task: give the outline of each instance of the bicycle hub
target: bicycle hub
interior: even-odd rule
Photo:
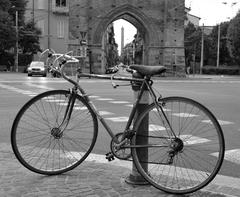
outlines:
[[[60,129],[55,127],[56,128],[52,128],[51,133],[52,136],[56,139],[60,139],[61,138],[63,134]]]

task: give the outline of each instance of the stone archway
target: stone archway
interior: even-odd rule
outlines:
[[[126,5],[124,5],[114,9],[109,13],[104,16],[104,18],[93,31],[93,37],[92,41],[93,45],[100,45],[102,40],[103,35],[108,25],[114,21],[119,19],[123,19],[129,22],[135,26],[141,34],[143,36],[144,44],[144,48],[147,48],[151,39],[157,39],[157,37],[153,34],[153,30],[151,26],[148,25],[147,21],[147,17],[142,13],[132,6]],[[144,64],[148,64],[148,50],[145,50],[144,55],[143,62]]]
[[[103,72],[103,66],[101,65],[102,59],[102,41],[103,35],[109,24],[114,21],[120,19],[124,19],[133,24],[143,36],[144,44],[144,64],[153,65],[163,64],[178,71],[183,73],[185,64],[184,59],[184,19],[185,15],[184,10],[185,7],[184,0],[151,0],[147,1],[143,0],[100,0],[96,1],[92,0],[69,0],[70,8],[69,12],[70,14],[69,19],[70,41],[69,46],[77,45],[82,38],[80,32],[86,32],[87,37],[86,37],[88,45],[91,51],[92,63],[92,72],[99,73]]]

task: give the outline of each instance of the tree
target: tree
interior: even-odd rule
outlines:
[[[7,50],[14,46],[14,45],[16,41],[16,37],[15,30],[13,26],[13,23],[11,15],[9,15],[8,11],[11,7],[11,4],[9,0],[0,0],[0,38],[0,54],[4,52],[4,50]]]
[[[19,58],[23,57],[26,54],[28,57],[30,54],[30,61],[33,54],[40,51],[39,40],[39,35],[41,34],[40,30],[36,28],[32,21],[26,22],[24,17],[25,13],[25,9],[27,1],[25,0],[0,0],[0,57],[10,57],[12,58],[14,54],[12,49],[16,46],[16,38],[17,40],[16,33],[16,10],[18,14],[18,40],[19,48],[25,53]],[[8,62],[9,58],[0,63],[5,64],[6,61]],[[23,61],[20,60],[20,62],[25,62]]]
[[[227,31],[228,45],[229,51],[231,56],[238,65],[240,65],[240,12],[238,12],[238,13],[230,22],[229,27]]]
[[[9,1],[11,4],[11,9],[8,10],[10,15],[11,15],[13,20],[16,18],[16,11],[18,11],[18,15],[19,37],[19,47],[22,49],[23,53],[33,54],[38,52],[39,50],[40,52],[39,39],[39,35],[41,34],[40,30],[36,28],[34,23],[32,22],[34,21],[26,22],[25,20],[25,16],[24,18],[25,13],[25,9],[27,2],[26,0],[9,0]],[[4,0],[6,1],[8,0]]]
[[[31,21],[25,24],[24,24],[23,28],[21,28],[19,32],[20,36],[19,43],[21,48],[23,52],[23,53],[27,53],[32,55],[38,53],[36,52],[41,51],[39,44],[39,36],[41,33],[40,29],[36,28],[33,22]]]
[[[190,23],[186,26],[184,35],[185,47],[185,54],[186,62],[193,61],[193,57],[195,57],[195,60],[200,61],[201,47],[201,30],[199,27],[195,27],[192,23]]]
[[[20,27],[24,25],[25,21],[25,16],[24,18],[25,13],[25,9],[27,2],[26,0],[8,0],[11,4],[11,6],[9,10],[8,10],[10,15],[11,15],[13,20],[15,24],[16,10],[18,11],[18,24]]]
[[[219,60],[220,64],[231,64],[232,60],[230,56],[227,44],[227,33],[229,25],[229,22],[224,22],[220,24],[220,47],[219,54],[220,52]],[[217,56],[218,39],[219,25],[215,26],[214,26],[212,31],[210,35],[208,37],[210,42],[209,49],[209,59],[216,60]]]

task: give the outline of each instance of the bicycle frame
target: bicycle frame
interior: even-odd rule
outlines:
[[[66,59],[69,59],[74,62],[78,62],[78,60],[74,57],[67,55],[72,52],[71,51],[63,55],[61,54],[55,54],[59,57],[55,58],[53,65],[54,64],[55,64],[58,59],[63,58],[61,57],[66,58],[63,62],[60,69],[62,77],[69,82],[75,86],[72,89],[73,94],[71,94],[71,97],[66,111],[64,117],[63,121],[60,127],[65,127],[68,125],[68,121],[70,120],[73,108],[74,103],[76,96],[75,98],[75,94],[79,93],[77,91],[79,90],[81,94],[86,101],[90,106],[103,126],[114,141],[115,143],[119,144],[118,140],[115,139],[115,135],[104,119],[100,114],[95,106],[81,86],[79,84],[79,79],[82,77],[90,77],[102,79],[116,80],[121,81],[126,81],[130,82],[141,83],[141,84],[137,98],[130,113],[125,129],[123,132],[124,134],[129,130],[132,123],[135,115],[137,111],[138,106],[142,98],[144,91],[149,91],[151,97],[155,105],[160,107],[156,107],[161,118],[162,113],[164,117],[163,124],[165,124],[164,120],[166,120],[168,128],[169,128],[172,134],[176,139],[176,136],[166,115],[162,108],[161,103],[159,106],[159,100],[153,90],[151,86],[153,82],[152,81],[149,77],[145,76],[144,78],[137,78],[123,77],[112,75],[112,76],[93,74],[83,73],[78,71],[77,77],[76,81],[65,75],[63,71],[65,66],[68,61]]]
[[[65,76],[63,76],[65,79],[74,85],[73,92],[77,93],[77,90],[79,90],[81,94],[89,104],[99,120],[108,133],[114,141],[116,143],[120,145],[124,143],[124,141],[120,142],[116,139],[115,140],[115,135],[112,130],[108,125],[103,117],[102,117],[97,109],[93,103],[89,98],[89,97],[79,84],[79,79],[82,77],[91,77],[101,79],[108,79],[122,81],[126,81],[138,83],[140,82],[141,84],[137,98],[133,105],[133,107],[130,113],[125,129],[123,132],[124,133],[128,132],[133,121],[134,117],[137,111],[138,105],[139,105],[143,95],[144,91],[148,90],[150,94],[153,101],[159,108],[157,108],[159,114],[163,114],[164,118],[167,122],[167,124],[172,132],[174,137],[176,137],[175,133],[174,133],[168,120],[167,117],[164,112],[161,105],[158,105],[158,99],[151,86],[152,85],[152,81],[147,77],[143,78],[137,78],[121,77],[113,75],[111,76],[103,75],[91,74],[83,73],[79,73],[77,77],[77,81],[75,81]],[[67,111],[65,117],[67,122],[70,118],[72,109],[74,109],[72,103],[68,109],[71,111]],[[72,99],[71,97],[70,100]],[[73,101],[75,100],[74,98]]]

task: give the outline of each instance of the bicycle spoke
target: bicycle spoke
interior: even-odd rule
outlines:
[[[62,90],[52,90],[39,95],[30,100],[21,110],[14,122],[12,133],[12,141],[14,153],[23,165],[32,171],[43,174],[59,174],[73,169],[83,161],[91,151],[96,140],[97,128],[97,121],[90,108],[83,98],[77,95],[76,98],[71,116],[69,120],[65,120],[68,108],[70,91]],[[74,106],[81,106],[83,110],[74,110]]]
[[[171,132],[166,124],[167,121],[163,119],[164,116],[157,114],[155,108],[156,107],[153,103],[140,117],[139,120],[136,124],[137,126],[141,125],[141,122],[147,115],[149,123],[149,136],[145,135],[147,145],[155,144],[162,145],[169,145],[164,149],[157,146],[149,147],[144,150],[147,155],[144,161],[139,157],[137,152],[141,152],[141,148],[133,148],[133,158],[139,171],[151,184],[160,189],[171,193],[180,194],[193,192],[203,187],[213,179],[220,168],[224,154],[224,146],[223,135],[220,127],[215,118],[206,108],[193,100],[180,97],[170,97],[162,100],[164,110],[163,110],[172,128],[176,135],[176,137],[171,134]],[[137,133],[133,143],[137,146],[136,142],[139,142],[135,139],[142,137],[140,132],[137,128]],[[212,156],[211,152],[217,152],[218,156]]]

